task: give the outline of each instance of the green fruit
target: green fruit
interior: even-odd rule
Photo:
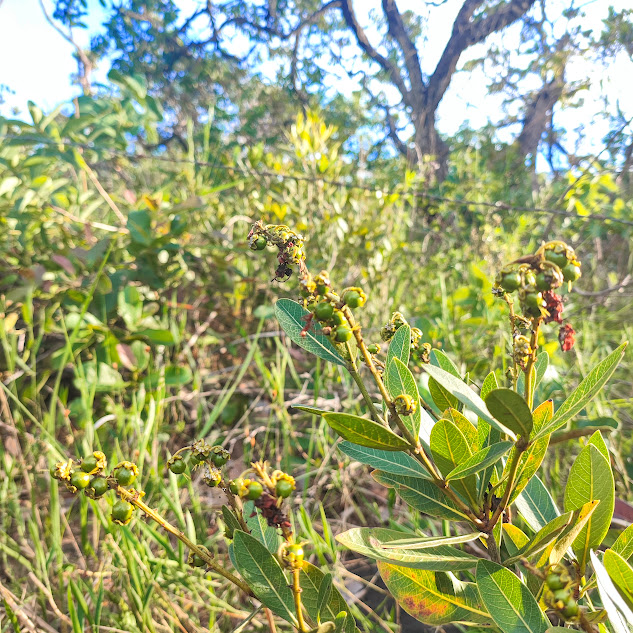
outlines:
[[[288,481],[284,480],[280,480],[276,482],[275,493],[277,497],[285,498],[289,497],[292,493],[294,488],[292,484]]]
[[[317,304],[314,310],[314,313],[317,319],[321,321],[326,321],[332,318],[334,312],[334,308],[331,303],[324,301]]]
[[[98,462],[97,458],[93,454],[83,459],[80,466],[82,471],[89,473],[93,471],[97,468]]]
[[[564,618],[572,618],[578,615],[579,611],[579,607],[577,603],[573,598],[569,598],[561,612]]]
[[[119,484],[123,486],[128,486],[132,484],[136,479],[136,474],[132,470],[125,467],[122,467],[117,470],[116,474],[116,478]]]
[[[336,325],[342,325],[347,323],[345,316],[342,311],[336,309],[333,313],[331,318],[335,326]]]
[[[531,270],[525,270],[523,274],[522,282],[524,286],[529,287],[535,287],[536,283],[536,278],[534,272]]]
[[[524,313],[530,316],[536,317],[541,315],[540,309],[543,305],[543,299],[541,293],[526,293],[522,298],[522,305]]]
[[[365,304],[366,298],[357,290],[352,289],[345,292],[343,296],[343,300],[350,308],[355,309],[361,307]]]
[[[113,505],[111,517],[114,522],[124,525],[128,523],[131,518],[133,512],[133,508],[132,504],[127,501],[123,500],[119,500]]]
[[[369,344],[367,348],[368,352],[372,354],[376,354],[380,352],[380,347],[376,344]]]
[[[561,602],[566,603],[570,597],[570,593],[568,589],[564,588],[558,590],[553,593],[553,598],[554,602]]]
[[[558,251],[551,249],[547,249],[544,253],[545,260],[549,261],[557,266],[562,269],[563,267],[567,265],[568,261],[567,254],[563,251]]]
[[[339,325],[336,329],[334,333],[334,337],[335,341],[340,343],[348,341],[352,336],[352,332],[350,328],[346,325]]]
[[[559,590],[564,588],[565,584],[562,580],[559,575],[554,573],[549,573],[546,578],[546,583],[550,590],[555,591]]]
[[[267,245],[267,241],[265,237],[261,235],[257,237],[251,242],[251,246],[250,246],[252,250],[260,251],[265,249]]]
[[[170,471],[175,474],[182,474],[186,469],[186,464],[182,457],[178,456],[169,464]]]
[[[537,290],[542,291],[548,291],[551,287],[550,283],[550,279],[542,271],[537,274],[535,279],[537,283],[535,283]]]
[[[211,459],[214,465],[219,468],[226,464],[229,458],[225,455],[221,453],[216,453],[212,454]]]
[[[100,497],[106,493],[109,489],[108,483],[106,479],[102,477],[94,477],[90,483],[90,487],[93,491],[93,497]]]
[[[72,473],[70,481],[71,485],[78,489],[83,489],[87,488],[90,483],[91,478],[89,474],[85,472],[81,471],[76,471]]]
[[[206,565],[206,562],[196,553],[194,553],[191,559],[191,565],[195,567],[202,567]]]
[[[263,486],[258,482],[251,482],[248,487],[247,498],[251,500],[257,500],[263,493]]]
[[[581,274],[581,270],[579,266],[575,265],[570,262],[562,268],[563,279],[566,281],[576,282],[580,278]]]
[[[237,495],[239,491],[239,487],[238,483],[234,480],[229,481],[229,490],[233,495]]]
[[[521,286],[522,278],[519,272],[508,272],[502,274],[498,280],[499,286],[508,292],[512,292],[516,290]]]

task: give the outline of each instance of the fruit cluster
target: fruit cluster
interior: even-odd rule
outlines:
[[[266,225],[259,220],[253,226],[248,236],[248,243],[251,250],[259,251],[263,250],[269,245],[278,249],[278,258],[279,264],[274,279],[278,281],[284,281],[291,276],[293,271],[291,266],[297,266],[301,272],[305,270],[305,256],[303,238],[300,234],[285,225]]]
[[[521,326],[521,319],[524,319],[524,329],[532,328],[533,322],[556,323],[563,325],[563,298],[554,291],[567,282],[569,291],[573,283],[581,277],[581,264],[572,247],[563,242],[555,241],[544,244],[535,254],[522,257],[506,266],[498,273],[493,290],[494,294],[503,298],[510,303],[510,295],[517,292],[521,315],[515,315],[515,325]],[[520,366],[524,368],[526,360],[532,352],[529,345],[529,340],[519,332],[520,328],[515,328],[514,337],[514,360]],[[561,328],[560,338],[563,351],[568,351],[573,345],[574,329],[568,324]]]
[[[427,343],[422,343],[422,331],[416,327],[411,327],[411,352],[415,359],[426,364],[430,361],[431,344]],[[380,335],[382,340],[386,342],[390,341],[398,329],[403,325],[409,325],[404,316],[399,312],[394,312],[389,321],[381,328]]]
[[[574,596],[574,587],[570,575],[563,566],[559,565],[549,570],[545,578],[545,587],[543,596],[545,601],[548,606],[557,611],[564,620],[573,620],[579,615],[580,611],[579,606]]]
[[[105,455],[100,451],[95,451],[90,455],[85,457],[79,462],[70,459],[66,462],[59,462],[51,469],[51,475],[60,481],[64,482],[68,490],[74,494],[81,490],[89,497],[95,499],[102,497],[108,490],[115,489],[119,486],[126,488],[133,485],[139,474],[138,467],[134,463],[127,461],[121,462],[111,470],[110,475],[106,475],[107,461]],[[123,525],[129,523],[134,509],[132,504],[124,499],[118,499],[113,506],[111,518],[116,523]]]

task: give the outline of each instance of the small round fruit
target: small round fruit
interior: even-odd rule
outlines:
[[[335,310],[331,318],[334,325],[342,325],[347,323],[345,316],[341,310]]]
[[[581,275],[581,271],[580,267],[570,262],[562,268],[562,272],[564,280],[574,282],[578,280]]]
[[[76,471],[72,473],[70,481],[71,485],[78,489],[83,489],[87,488],[90,483],[91,478],[89,474],[85,472],[81,471]]]
[[[212,454],[211,459],[214,465],[215,466],[219,468],[226,464],[228,460],[227,456],[221,453],[216,453]]]
[[[498,282],[499,286],[508,292],[513,292],[518,289],[521,285],[522,279],[520,273],[515,271],[516,272],[510,272],[504,273],[499,277]]]
[[[577,603],[573,598],[569,598],[561,612],[561,613],[565,619],[573,618],[577,616],[579,612],[579,607]]]
[[[191,565],[195,567],[202,567],[206,565],[206,562],[196,553],[194,553],[191,559]]]
[[[265,249],[267,245],[267,241],[265,237],[261,235],[252,240],[251,245],[251,249],[253,250],[260,251]]]
[[[557,266],[562,269],[568,263],[568,259],[565,251],[561,251],[552,249],[549,249],[544,251],[544,256],[547,261],[549,261]]]
[[[321,321],[327,321],[332,317],[334,312],[334,308],[330,302],[322,301],[315,306],[314,313],[317,319]]]
[[[372,354],[378,354],[380,351],[380,346],[376,344],[369,344],[367,348],[368,352]]]
[[[357,289],[351,289],[346,291],[343,295],[343,300],[350,308],[355,309],[361,307],[365,304],[366,298],[365,294]]]
[[[341,343],[348,341],[352,336],[352,332],[350,328],[346,325],[339,325],[336,329],[334,335],[335,341]]]
[[[301,545],[297,544],[291,544],[286,549],[286,557],[291,567],[296,568],[302,566],[304,558],[304,551]]]
[[[554,573],[549,573],[546,578],[546,583],[550,590],[555,591],[559,590],[564,588],[565,584],[562,580],[559,575]]]
[[[169,464],[170,471],[175,474],[181,474],[185,472],[186,468],[186,464],[182,457],[178,456]]]
[[[283,480],[279,480],[276,484],[275,489],[275,493],[277,497],[286,498],[292,494],[294,487],[289,481]]]
[[[229,490],[233,495],[237,495],[239,491],[239,485],[237,481],[232,479],[229,483]]]
[[[554,602],[559,602],[566,603],[570,597],[570,593],[568,589],[565,588],[557,590],[553,593],[553,598]]]
[[[93,495],[95,498],[103,496],[109,489],[108,483],[106,479],[102,477],[95,477],[91,480],[90,487],[93,491]]]
[[[98,460],[93,454],[84,458],[81,463],[81,470],[87,473],[89,473],[93,471],[97,468],[98,464]]]
[[[249,484],[248,489],[247,495],[246,495],[249,500],[257,500],[263,493],[263,486],[258,482],[254,481]]]
[[[123,500],[119,500],[113,505],[111,517],[114,522],[122,525],[126,525],[130,520],[132,516],[133,510],[132,504],[127,501]]]
[[[136,479],[136,474],[130,468],[122,467],[117,470],[116,474],[116,478],[118,482],[121,486],[128,486],[134,483]]]
[[[540,316],[540,309],[543,305],[543,299],[541,293],[526,293],[522,298],[522,306],[525,313],[531,316]]]

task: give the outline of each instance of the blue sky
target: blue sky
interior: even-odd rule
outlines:
[[[3,0],[0,5],[0,83],[8,86],[16,94],[5,94],[5,104],[0,106],[0,114],[9,115],[14,108],[24,113],[29,98],[46,111],[78,94],[79,88],[71,84],[71,76],[76,70],[72,47],[46,22],[37,0]],[[578,61],[568,69],[569,79],[581,79],[589,75],[594,87],[582,94],[583,106],[565,113],[564,124],[569,129],[591,126],[591,133],[597,148],[606,128],[597,115],[601,110],[600,96],[605,92],[612,100],[619,99],[622,107],[633,116],[633,100],[630,87],[630,78],[633,74],[633,62],[623,55],[608,68]],[[500,98],[486,96],[486,83],[482,74],[464,73],[456,76],[439,110],[439,128],[446,133],[454,133],[467,119],[475,128],[500,115]],[[433,9],[432,30],[426,33],[426,41],[419,45],[425,69],[431,70],[449,36],[453,19],[463,0],[449,0],[441,9]],[[587,22],[598,29],[610,3],[619,9],[630,5],[630,0],[590,0],[583,6],[588,15]],[[76,39],[80,45],[87,46],[91,35],[98,32],[104,13],[97,0],[89,0],[91,10],[87,20],[89,28],[76,30]],[[357,0],[355,4],[365,26],[372,35],[371,10],[380,8],[379,0]],[[503,35],[506,46],[512,46],[517,37],[517,28],[510,27]],[[420,10],[421,0],[400,0],[399,8]],[[179,0],[186,16],[201,0]],[[95,81],[104,81],[108,70],[106,62],[92,75]],[[332,79],[332,88],[345,91],[350,81]],[[472,51],[473,57],[482,53],[481,49]],[[52,0],[44,0],[50,10]]]

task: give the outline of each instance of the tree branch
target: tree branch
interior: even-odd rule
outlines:
[[[523,16],[532,6],[536,0],[512,0],[480,20],[470,21],[474,13],[482,4],[484,0],[465,0],[455,20],[452,33],[439,61],[429,81],[429,106],[435,109],[445,94],[462,53],[472,45],[482,42],[491,34],[501,30]]]
[[[420,61],[416,47],[408,33],[403,19],[397,7],[395,0],[382,0],[383,12],[387,18],[388,26],[388,31],[391,36],[398,44],[403,54],[404,61],[411,85],[411,91],[419,98],[423,98],[426,90],[426,86],[422,74]]]
[[[411,94],[404,81],[398,67],[376,50],[369,41],[365,32],[358,21],[352,5],[352,0],[342,0],[340,7],[346,23],[353,32],[359,46],[363,51],[387,73],[391,81],[398,89],[406,105],[412,106]]]

